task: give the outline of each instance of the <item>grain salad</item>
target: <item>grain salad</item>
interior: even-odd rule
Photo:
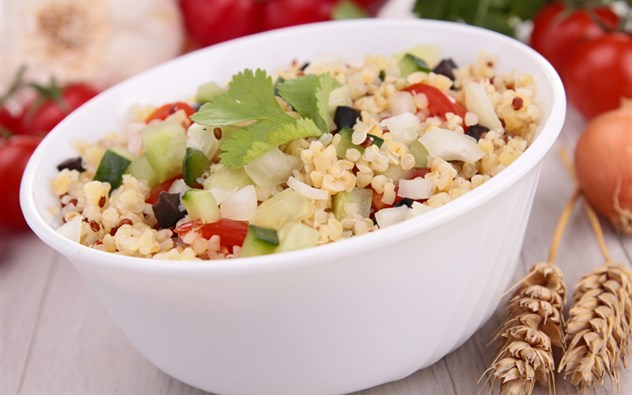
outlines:
[[[494,57],[482,54],[470,64],[456,65],[451,58],[440,59],[434,46],[421,46],[393,56],[367,55],[360,65],[331,57],[309,62],[293,61],[288,68],[270,75],[264,70],[242,70],[227,83],[205,82],[189,100],[138,106],[130,110],[129,121],[119,132],[109,134],[96,142],[75,141],[74,145],[79,156],[60,163],[51,185],[60,205],[49,210],[63,222],[57,232],[84,245],[107,252],[139,257],[180,260],[233,258],[285,252],[333,242],[377,230],[433,210],[479,186],[514,162],[527,148],[534,135],[540,119],[532,76],[516,72],[497,74]]]

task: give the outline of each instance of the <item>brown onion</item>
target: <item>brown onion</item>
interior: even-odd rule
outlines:
[[[632,235],[632,100],[624,100],[620,108],[603,114],[593,119],[587,126],[580,137],[575,152],[575,167],[579,183],[586,198],[597,211],[609,219],[616,229]]]

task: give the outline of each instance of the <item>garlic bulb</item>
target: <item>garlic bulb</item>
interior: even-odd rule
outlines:
[[[176,0],[5,0],[1,2],[2,26],[0,92],[6,91],[21,64],[27,66],[26,80],[46,84],[53,75],[61,85],[83,80],[99,88],[104,88],[149,67],[176,56],[181,50],[183,39],[183,27]]]

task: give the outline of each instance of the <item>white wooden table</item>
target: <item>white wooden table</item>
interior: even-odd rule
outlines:
[[[0,239],[0,395],[81,394],[152,394],[205,394],[198,390],[171,378],[154,367],[137,352],[91,294],[69,262],[40,241],[31,233],[18,236],[8,236]],[[495,315],[464,345],[432,366],[402,380],[363,391],[367,395],[390,394],[477,394],[481,386],[476,382],[494,357],[495,348],[485,346],[503,318],[503,304]],[[560,212],[572,191],[573,186],[554,149],[546,158],[515,279],[521,278],[532,264],[546,259],[551,236]],[[569,289],[585,273],[604,262],[591,229],[579,204],[571,220],[557,260],[565,274]],[[632,237],[616,235],[604,222],[608,246],[614,259],[630,265],[632,261]],[[570,109],[562,136],[557,143],[572,148],[582,127],[582,120]],[[621,387],[624,394],[632,394],[632,367],[621,372]],[[575,389],[558,377],[557,394],[575,394]],[[598,394],[616,394],[616,389],[608,384],[588,392]],[[544,388],[538,388],[535,394],[548,394]],[[486,386],[481,393],[489,392]]]

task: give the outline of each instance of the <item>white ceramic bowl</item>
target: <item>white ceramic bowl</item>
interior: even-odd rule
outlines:
[[[40,238],[67,257],[130,340],[151,362],[170,375],[196,387],[223,394],[329,394],[350,392],[402,378],[437,361],[471,336],[494,311],[515,270],[543,158],[560,132],[565,112],[564,90],[555,71],[543,58],[523,44],[493,32],[457,24],[417,20],[362,20],[309,25],[275,31],[225,43],[178,58],[111,88],[71,115],[43,140],[29,162],[21,186],[21,204],[29,225]],[[364,54],[390,54],[424,43],[438,44],[442,56],[452,56],[458,64],[472,63],[481,49],[498,56],[497,67],[505,73],[514,69],[534,75],[543,118],[536,140],[518,160],[483,186],[432,212],[378,232],[298,252],[227,261],[195,262],[155,261],[107,254],[71,242],[56,234],[54,220],[46,209],[56,203],[48,187],[59,162],[74,155],[70,142],[79,136],[92,141],[99,135],[120,129],[129,107],[138,103],[161,103],[188,96],[206,80],[225,81],[244,67],[284,68],[292,59],[308,60],[324,54],[339,54],[350,60],[361,60]]]

